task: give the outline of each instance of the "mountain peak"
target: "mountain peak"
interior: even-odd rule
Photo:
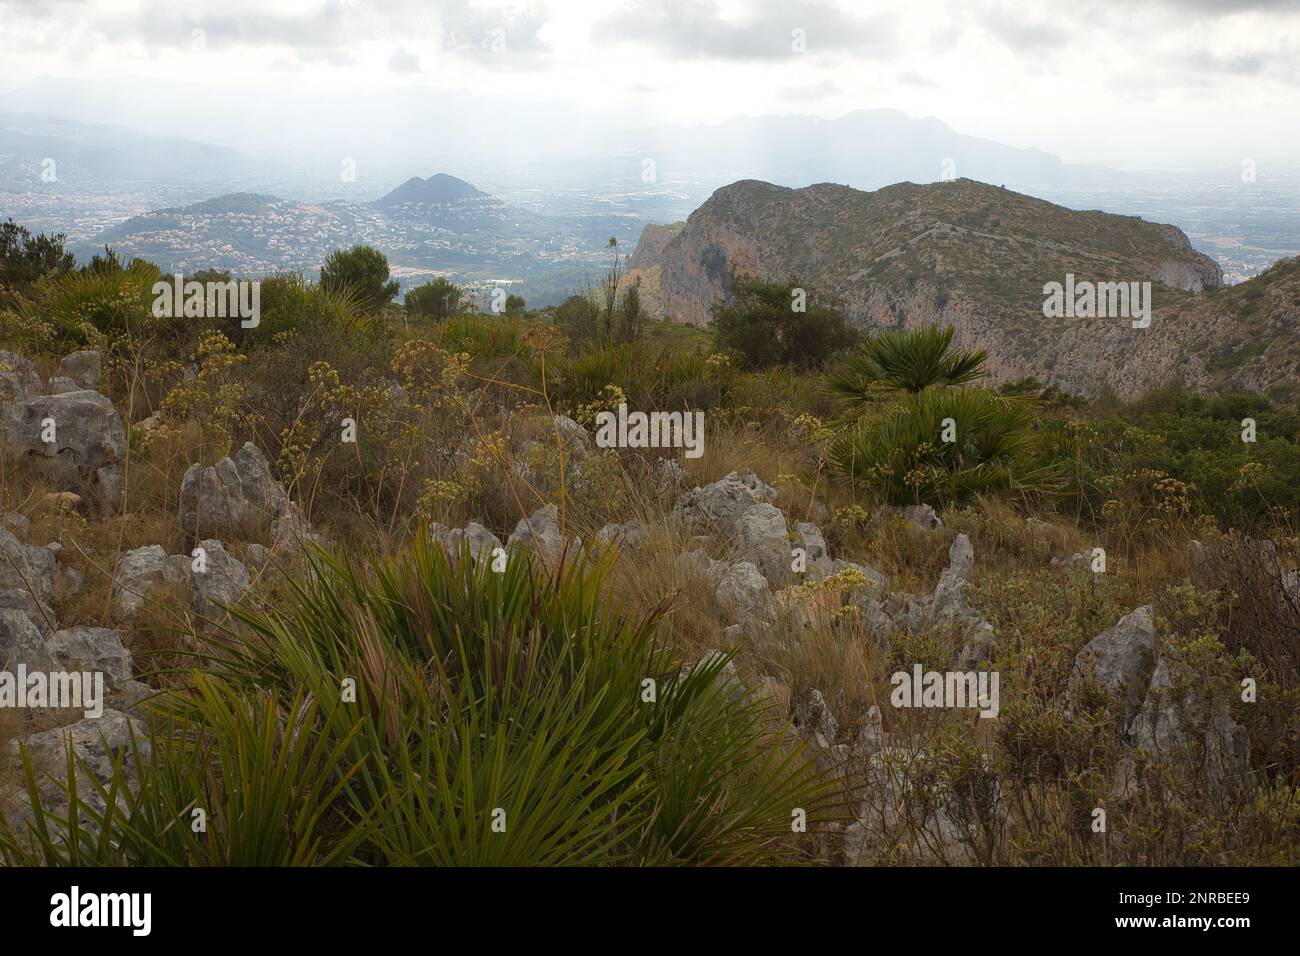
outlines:
[[[452,203],[467,199],[486,198],[488,194],[481,191],[471,184],[459,178],[443,173],[438,173],[425,179],[417,176],[411,178],[378,200],[377,205],[386,206],[408,203]]]

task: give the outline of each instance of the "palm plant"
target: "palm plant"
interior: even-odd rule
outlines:
[[[1059,484],[1058,468],[1040,455],[1030,402],[1006,398],[983,388],[931,389],[905,394],[878,413],[841,427],[832,443],[830,458],[842,474],[890,504],[955,503],[979,494],[996,493],[1022,494],[1049,491]],[[955,433],[953,441],[944,441],[945,425]]]
[[[41,810],[41,787],[29,780],[29,793],[39,824],[26,834],[0,816],[0,853],[9,862],[140,864],[253,863],[412,865],[652,864],[797,862],[809,854],[790,830],[791,812],[802,808],[814,826],[830,814],[827,785],[802,747],[788,747],[756,700],[733,692],[721,676],[726,654],[685,670],[659,632],[659,614],[630,620],[603,595],[606,565],[583,561],[547,573],[522,553],[511,554],[503,573],[472,559],[467,545],[450,555],[424,535],[396,556],[351,564],[318,551],[289,594],[260,611],[238,610],[226,638],[212,646],[209,677],[195,675],[191,691],[177,695],[155,720],[147,759],[124,762],[90,802],[76,799],[77,774],[69,774],[66,815]],[[207,809],[208,830],[196,836],[189,825],[194,808]]]
[[[924,328],[886,331],[861,344],[822,381],[824,389],[843,404],[851,415],[873,404],[880,395],[898,391],[917,393],[933,386],[964,386],[983,377],[987,352],[951,348],[954,327],[929,326]]]

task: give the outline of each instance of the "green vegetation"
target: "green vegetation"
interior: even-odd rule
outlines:
[[[718,302],[713,308],[711,323],[719,349],[736,353],[745,368],[755,369],[782,364],[802,369],[818,368],[838,352],[852,345],[859,338],[842,314],[796,278],[783,282],[746,277],[733,273],[730,279],[732,299]]]
[[[400,285],[395,281],[389,281],[389,266],[386,256],[378,250],[366,245],[358,245],[348,250],[336,251],[329,256],[320,271],[320,284],[327,292],[355,296],[370,310],[381,310],[396,297]]]
[[[96,789],[102,813],[81,795],[82,818],[40,814],[36,849],[29,852],[0,819],[0,852],[6,863],[145,865],[313,865],[349,863],[400,865],[729,864],[797,862],[802,854],[790,837],[790,807],[808,808],[814,822],[825,812],[827,790],[801,747],[787,753],[764,742],[764,714],[752,700],[729,692],[722,654],[685,672],[657,637],[657,616],[630,620],[603,597],[604,567],[570,565],[550,575],[521,556],[499,574],[464,550],[452,556],[420,536],[400,554],[355,567],[318,553],[301,583],[268,611],[237,616],[249,632],[230,643],[215,640],[210,674],[194,673],[191,690],[173,696],[151,740],[152,761],[137,763],[138,793],[127,786],[126,766]],[[192,807],[206,808],[206,832],[195,832],[190,819]],[[34,805],[40,804],[36,781],[28,779]]]
[[[462,297],[462,290],[444,277],[440,276],[433,281],[411,289],[407,294],[405,300],[405,307],[409,315],[443,321],[456,313]],[[522,309],[522,300],[518,296],[507,298],[507,311],[510,311],[510,298],[518,299]]]

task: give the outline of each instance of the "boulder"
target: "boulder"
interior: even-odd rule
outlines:
[[[56,395],[80,390],[84,387],[74,380],[68,377],[59,375],[61,376],[55,376],[50,379],[46,390],[49,395]]]
[[[132,657],[123,645],[120,631],[111,629],[85,626],[78,626],[58,631],[51,635],[47,643],[48,650],[58,670],[100,672],[104,674],[106,686],[111,690],[121,687],[133,677]]]
[[[150,750],[148,733],[141,722],[118,711],[105,710],[99,718],[86,718],[67,726],[29,735],[21,740],[21,746],[30,759],[43,811],[66,818],[69,805],[67,794],[68,750],[72,751],[78,799],[101,815],[108,806],[90,778],[106,785],[112,780],[114,761],[120,759],[129,788],[135,786],[135,759],[132,753],[132,740],[141,758],[147,760]],[[12,822],[32,819],[26,788],[21,788],[5,800],[5,812]],[[11,761],[17,763],[20,751],[20,741],[15,740],[8,745],[7,752]],[[90,827],[91,822],[88,816],[81,821]]]
[[[741,514],[752,505],[775,502],[778,491],[763,482],[750,470],[741,473],[733,472],[716,482],[684,493],[677,499],[672,512],[674,520],[689,532],[719,533],[730,534]]]
[[[602,527],[595,537],[595,543],[600,549],[615,545],[621,548],[629,548],[634,549],[644,546],[648,539],[648,531],[644,523],[639,519],[634,518],[624,523],[609,523]]]
[[[1097,685],[1120,702],[1126,726],[1140,709],[1155,668],[1157,653],[1156,637],[1151,605],[1138,608],[1120,619],[1115,626],[1098,634],[1076,655],[1068,683],[1071,691],[1075,691],[1091,677]]]
[[[738,555],[744,560],[752,562],[770,583],[779,583],[790,575],[791,549],[785,517],[779,509],[768,503],[758,503],[747,507],[736,519],[733,534]]]
[[[28,359],[13,352],[0,350],[0,413],[8,414],[16,405],[41,394],[42,380],[33,363]]]
[[[814,737],[819,746],[824,748],[835,742],[839,732],[836,720],[820,691],[816,689],[809,689],[799,698],[795,708],[795,726]]]
[[[98,389],[101,380],[102,364],[100,353],[89,350],[83,350],[70,353],[61,360],[58,371],[58,375],[75,383],[78,387],[86,389]]]
[[[754,563],[740,560],[730,565],[719,575],[715,591],[715,599],[720,608],[735,620],[761,612],[769,597],[769,584]]]
[[[190,575],[191,559],[184,555],[168,556],[161,545],[150,545],[128,551],[118,561],[114,574],[114,597],[118,611],[125,616],[132,616],[140,610],[150,589],[165,583],[178,584],[187,583]]]
[[[221,541],[214,539],[205,539],[197,546],[204,550],[206,558],[206,568],[201,572],[194,569],[190,575],[191,601],[194,611],[205,618],[214,619],[224,619],[226,613],[224,605],[236,605],[250,586],[250,577],[244,564],[228,553]]]
[[[883,510],[888,513],[900,516],[923,530],[930,531],[940,530],[943,526],[943,522],[933,507],[927,504],[899,506],[885,506]]]
[[[569,560],[577,559],[581,548],[576,539],[567,540],[560,529],[558,507],[553,504],[548,504],[518,522],[507,543],[507,549],[527,548],[547,561],[555,561],[567,554]]]
[[[585,458],[589,453],[591,441],[588,433],[585,428],[569,417],[558,414],[553,417],[554,428],[568,452],[578,458]]]
[[[53,659],[40,632],[27,616],[19,611],[0,607],[0,670],[14,671],[21,663],[29,671],[53,671]]]
[[[976,768],[965,774],[963,792],[959,793],[942,780],[936,758],[931,752],[903,747],[873,753],[867,760],[867,784],[857,820],[845,829],[843,844],[845,866],[871,865],[882,850],[890,863],[900,848],[907,852],[909,862],[928,864],[976,864],[975,848],[998,842],[1010,822],[1009,809],[991,760],[985,754]]]
[[[0,607],[22,610],[38,629],[48,629],[54,617],[48,607],[54,601],[57,567],[57,561],[54,553],[47,547],[23,544],[8,530],[0,528]]]
[[[7,422],[6,440],[9,448],[64,491],[91,488],[107,502],[116,503],[120,498],[121,487],[118,466],[127,449],[125,430],[120,416],[110,400],[96,391],[85,389],[55,395],[37,396],[18,403],[12,409]],[[47,419],[54,422],[54,442],[42,441]]]
[[[691,551],[678,555],[675,565],[678,574],[684,577],[703,577],[714,579],[725,569],[727,563],[711,558],[703,548],[696,548]]]
[[[974,554],[973,547],[966,533],[960,533],[954,540],[949,551],[949,565],[944,574],[944,579],[950,583],[965,582],[970,580],[973,573],[974,561]]]
[[[467,544],[473,560],[491,560],[495,549],[502,547],[500,540],[490,531],[480,524],[471,521],[462,529],[452,529],[444,532],[439,540],[452,556],[459,555],[463,542]]]
[[[821,558],[829,558],[829,552],[823,534],[816,525],[808,522],[797,522],[795,526],[796,535],[805,551],[809,565]]]
[[[180,494],[179,524],[182,530],[195,536],[216,535],[237,537],[248,528],[272,526],[276,540],[300,537],[310,533],[281,484],[273,478],[266,456],[252,442],[246,442],[233,457],[224,458],[211,467],[193,463],[183,477]],[[276,521],[280,532],[275,533]]]

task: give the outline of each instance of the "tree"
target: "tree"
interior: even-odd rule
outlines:
[[[917,393],[931,386],[958,386],[970,384],[983,376],[987,352],[951,348],[955,329],[929,326],[921,329],[888,330],[861,344],[823,380],[824,389],[854,412],[870,405],[883,393],[893,391]]]
[[[505,302],[505,312],[508,314],[515,314],[524,312],[526,305],[525,300],[522,296],[515,294],[507,295]]]
[[[858,334],[840,312],[795,278],[782,282],[743,276],[733,271],[730,276],[731,297],[713,305],[711,323],[719,348],[737,353],[745,367],[756,368],[783,365],[805,368],[822,366],[833,354],[858,342]]]
[[[382,252],[370,246],[357,245],[348,250],[336,251],[329,256],[320,272],[320,284],[327,292],[358,297],[363,308],[379,312],[397,296],[400,284],[396,281],[389,281],[390,274],[388,260]]]
[[[404,303],[408,314],[442,321],[455,313],[462,297],[462,289],[441,275],[432,282],[421,285],[408,291]]]
[[[34,235],[26,228],[10,219],[0,226],[0,284],[18,291],[26,290],[38,279],[45,275],[65,273],[75,268],[75,257],[65,249],[66,234]]]

